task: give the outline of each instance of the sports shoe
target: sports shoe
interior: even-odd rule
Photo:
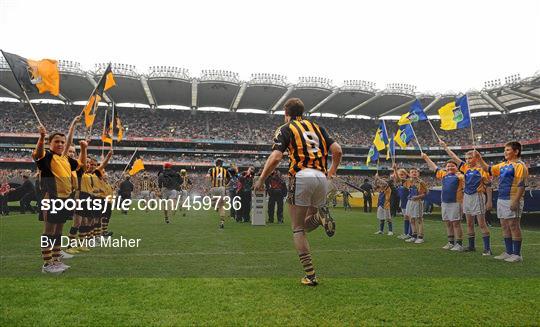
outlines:
[[[102,235],[104,236],[102,237],[110,237],[114,234],[112,233],[114,232],[108,231]]]
[[[219,225],[219,229],[224,229],[224,223],[222,220]]]
[[[60,253],[60,257],[63,259],[70,259],[74,257],[74,255],[66,252],[62,250]]]
[[[464,247],[461,245],[456,243],[450,250],[451,251],[463,252],[464,251]]]
[[[71,255],[79,253],[78,248],[74,247],[72,247],[67,249],[66,248],[65,253],[71,254]],[[62,252],[64,252],[63,250]]]
[[[51,263],[47,265],[43,265],[41,271],[43,272],[41,273],[59,274],[63,272],[64,270],[57,266]]]
[[[403,239],[406,240],[412,238],[412,236],[407,234],[406,234]]]
[[[383,231],[380,231],[380,230],[376,232],[373,234],[377,235],[380,234],[378,235],[383,234]]]
[[[442,249],[449,250],[454,247],[454,244],[453,244],[449,242],[444,246],[443,245]]]
[[[511,255],[505,252],[503,252],[503,253],[499,255],[494,257],[494,259],[501,260],[505,260],[511,257]]]
[[[522,256],[514,254],[513,254],[508,258],[504,259],[504,261],[509,262],[519,262],[523,261],[523,260]]]
[[[322,226],[323,226],[328,237],[332,237],[335,233],[335,223],[333,218],[330,214],[328,207],[324,206],[319,209],[317,213],[318,216]]]
[[[419,238],[415,240],[414,243],[416,244],[420,244],[424,243],[424,239],[423,238]]]
[[[387,234],[387,235],[392,236],[394,235],[393,231],[389,231]]]
[[[54,265],[58,267],[60,268],[58,269],[66,270],[70,268],[72,266],[67,265],[60,261],[56,261],[52,264]]]
[[[315,276],[311,277],[306,276],[302,278],[301,281],[302,284],[308,286],[314,286],[318,285],[318,281],[316,277]]]
[[[396,237],[399,239],[405,239],[406,235],[405,234],[401,234]]]
[[[407,239],[406,238],[405,242],[413,243],[417,240],[415,239],[417,238],[411,237]]]
[[[491,250],[484,250],[482,254],[482,256],[491,256],[492,254]]]

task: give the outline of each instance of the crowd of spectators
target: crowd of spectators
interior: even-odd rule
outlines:
[[[155,109],[116,107],[125,128],[125,135],[133,137],[167,137],[251,142],[256,143],[270,143],[276,130],[283,122],[283,116],[266,114],[223,112]],[[510,140],[527,140],[540,138],[540,111],[533,111],[503,115],[475,117],[473,121],[476,143],[481,144],[501,143]],[[367,146],[371,143],[378,125],[376,120],[311,116],[310,119],[325,127],[333,138],[343,145]],[[0,132],[22,133],[27,132],[35,133],[37,129],[36,122],[31,111],[21,103],[0,102],[0,116],[3,122],[0,128]],[[56,104],[36,104],[35,106],[40,118],[49,131],[66,129],[73,117],[82,111],[82,106]],[[438,121],[432,121],[439,135],[450,144],[455,145],[471,144],[470,129],[443,131],[438,128]],[[421,146],[435,146],[438,142],[427,122],[420,122],[415,125],[415,131]],[[103,120],[104,107],[99,107],[95,125],[97,130],[96,135],[100,133]],[[397,125],[393,122],[388,122],[387,127],[390,134],[395,132]]]

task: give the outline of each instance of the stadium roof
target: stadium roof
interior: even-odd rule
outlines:
[[[189,70],[177,67],[159,66],[150,67],[147,73],[139,74],[134,65],[112,64],[117,87],[109,89],[104,100],[119,103],[140,104],[151,107],[174,106],[193,108],[217,107],[235,111],[239,109],[257,109],[272,112],[280,110],[285,100],[291,97],[302,98],[309,113],[335,114],[339,116],[360,115],[375,117],[390,115],[399,115],[407,111],[410,104],[417,98],[421,101],[426,111],[435,114],[437,109],[461,94],[429,94],[416,91],[416,87],[407,84],[397,83],[388,84],[385,89],[376,89],[374,83],[358,80],[345,81],[343,86],[335,86],[329,79],[314,77],[301,77],[296,84],[289,83],[285,76],[273,74],[252,74],[250,81],[241,81],[236,73],[218,70],[204,70],[199,77],[190,76]],[[503,85],[500,80],[488,81],[482,90],[471,90],[464,92],[469,95],[470,108],[472,112],[492,111],[507,112],[514,109],[540,104],[540,71],[533,76],[522,79],[516,75],[507,77]],[[83,71],[77,62],[60,60],[59,67],[61,75],[60,96],[56,97],[46,94],[29,94],[30,99],[54,99],[69,103],[87,100],[107,64],[97,64],[95,71]],[[4,59],[0,57],[0,97],[17,99],[22,101],[24,97]]]

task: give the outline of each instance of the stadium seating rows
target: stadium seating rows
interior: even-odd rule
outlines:
[[[275,131],[283,122],[283,115],[199,111],[194,114],[185,110],[153,110],[149,115],[149,109],[130,108],[120,107],[118,112],[126,128],[126,136],[136,137],[159,137],[195,138],[218,140],[226,140],[270,143]],[[528,112],[473,118],[473,123],[478,144],[486,144],[499,143],[508,140],[527,140],[540,138],[540,112],[536,110]],[[378,124],[373,120],[320,117],[313,116],[309,119],[315,120],[330,131],[331,136],[344,145],[367,146],[372,140]],[[4,123],[0,128],[0,132],[36,132],[36,122],[30,110],[18,103],[0,102],[0,116]],[[79,106],[69,106],[49,104],[35,105],[41,119],[48,130],[65,130],[72,118],[83,109]],[[439,131],[440,136],[451,144],[462,145],[471,143],[469,129],[453,131]],[[416,134],[422,146],[436,145],[436,139],[427,123],[423,122],[416,127]],[[100,113],[95,123],[98,127],[95,133],[99,134],[103,121]],[[398,129],[396,124],[388,123],[389,134]],[[62,118],[58,119],[58,112],[63,112]],[[101,106],[99,112],[104,113]]]

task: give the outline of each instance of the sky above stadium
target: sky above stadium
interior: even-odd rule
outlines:
[[[379,89],[392,82],[415,84],[420,92],[466,91],[470,89],[481,89],[486,81],[517,73],[526,78],[540,69],[540,0],[452,1],[253,1],[101,1],[38,1],[0,0],[0,48],[34,59],[51,58],[79,61],[85,69],[93,68],[93,63],[109,61],[136,65],[139,72],[145,72],[150,65],[167,65],[188,68],[193,76],[199,76],[202,69],[222,69],[238,72],[242,80],[248,80],[251,73],[274,73],[287,75],[289,82],[297,82],[298,76],[315,76],[331,78],[337,86],[347,79],[361,79],[376,82]]]

